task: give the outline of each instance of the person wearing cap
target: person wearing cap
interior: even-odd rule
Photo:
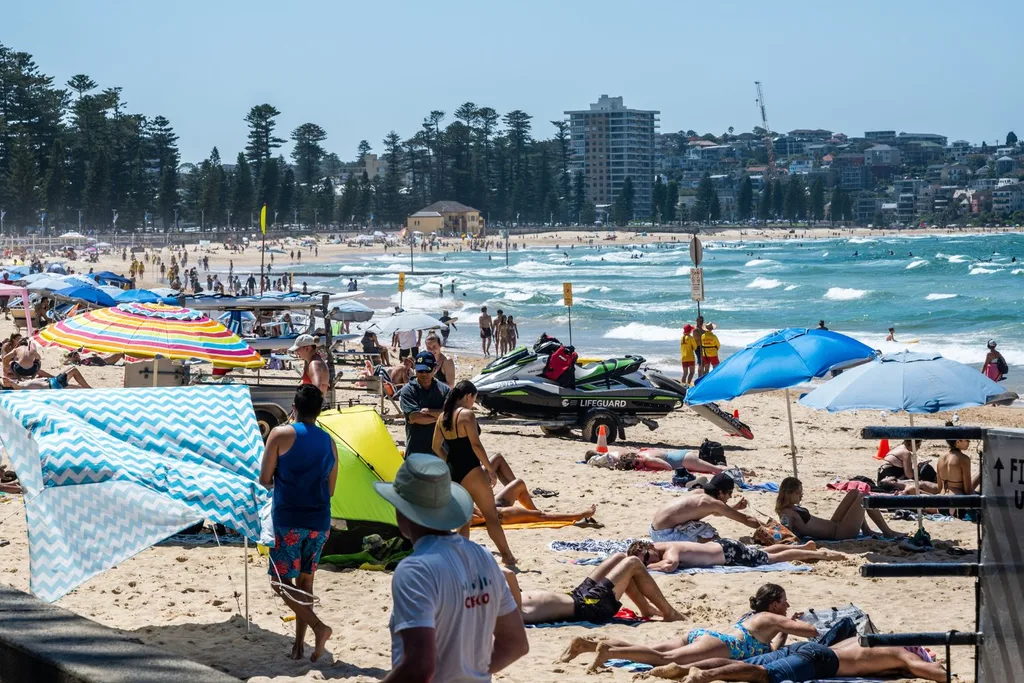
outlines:
[[[392,483],[374,483],[376,492],[395,507],[398,528],[413,544],[413,553],[398,564],[392,579],[393,608],[389,625],[392,639],[392,671],[383,679],[385,683],[417,683],[421,682],[470,683],[491,681],[491,675],[506,668],[530,650],[519,609],[498,565],[486,549],[451,531],[468,524],[474,507],[469,492],[451,481],[449,467],[434,455],[412,453],[401,464]]]
[[[317,661],[333,631],[317,617],[312,608],[313,581],[321,553],[330,531],[330,502],[335,490],[338,472],[337,448],[330,436],[315,424],[324,402],[323,393],[313,384],[303,384],[297,388],[293,404],[296,418],[294,423],[275,427],[269,434],[261,466],[260,483],[273,492],[272,517],[276,544],[270,550],[270,575],[273,588],[295,614],[295,639],[291,655],[295,661],[304,657],[304,638],[307,626],[314,631],[316,645],[310,661]]]
[[[684,385],[688,386],[692,383],[695,370],[696,362],[695,352],[697,348],[697,343],[692,334],[694,329],[693,325],[687,324],[683,326],[683,334],[681,338],[680,345],[682,368],[682,376],[681,380]]]
[[[445,399],[449,391],[449,386],[434,379],[434,372],[437,364],[434,355],[428,351],[424,351],[415,356],[415,379],[407,383],[398,393],[399,405],[406,418],[406,455],[417,453],[431,454],[434,429],[437,420],[441,415]]]
[[[310,384],[317,387],[323,395],[327,394],[329,382],[329,371],[326,364],[318,354],[318,338],[309,334],[301,334],[296,339],[292,346],[287,350],[305,362],[300,385]]]
[[[1000,381],[1005,378],[1008,367],[1004,358],[1000,352],[996,350],[997,344],[996,340],[989,340],[987,346],[988,350],[982,370],[983,374],[994,381]]]
[[[713,515],[727,517],[756,530],[761,525],[757,518],[742,512],[747,506],[746,498],[742,498],[734,505],[727,504],[735,489],[735,483],[731,476],[723,472],[715,475],[710,481],[704,481],[691,492],[678,496],[675,500],[659,509],[654,515],[650,529],[650,536],[654,542],[692,540],[688,534],[680,532],[678,528]]]

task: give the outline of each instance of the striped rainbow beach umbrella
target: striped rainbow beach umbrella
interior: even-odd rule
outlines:
[[[264,359],[240,338],[218,322],[198,311],[171,305],[138,303],[125,303],[117,306],[90,311],[47,326],[37,334],[36,339],[41,343],[71,349],[83,348],[100,353],[123,353],[134,358],[147,358],[160,357],[183,360],[197,359],[207,361],[222,367],[242,367],[255,368],[264,366]]]

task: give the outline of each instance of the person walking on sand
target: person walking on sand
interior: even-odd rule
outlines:
[[[483,353],[485,357],[489,357],[491,344],[493,320],[491,316],[488,314],[486,306],[481,306],[481,314],[478,320],[479,321],[480,335]]]
[[[330,501],[336,486],[338,470],[337,451],[331,436],[315,425],[324,401],[323,393],[314,385],[304,384],[297,389],[293,403],[297,422],[276,427],[270,433],[265,449],[259,480],[264,487],[273,492],[272,517],[276,544],[270,550],[270,576],[273,589],[295,614],[295,639],[290,657],[296,661],[304,657],[304,638],[307,627],[312,629],[315,637],[315,648],[310,658],[315,662],[323,653],[333,630],[321,621],[313,611],[313,583],[321,552],[330,532]]]
[[[449,683],[483,683],[528,653],[529,645],[519,609],[498,565],[487,550],[451,531],[467,524],[472,514],[472,499],[465,489],[451,481],[449,469],[439,458],[425,454],[410,454],[399,468],[392,483],[374,483],[375,492],[396,508],[397,525],[402,535],[413,542],[413,552],[396,567],[392,581],[393,608],[389,626],[392,643],[392,669],[382,682],[397,683],[435,681]]]
[[[696,353],[697,344],[692,335],[694,328],[691,324],[686,324],[683,328],[683,334],[680,341],[680,346],[682,370],[682,376],[681,381],[684,386],[690,386],[694,378],[696,359],[695,351]]]

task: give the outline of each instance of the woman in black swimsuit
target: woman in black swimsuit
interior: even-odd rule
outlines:
[[[503,564],[510,567],[518,563],[510,549],[502,528],[492,489],[497,477],[480,440],[480,430],[473,411],[477,390],[471,382],[464,380],[455,385],[449,392],[445,400],[441,417],[436,423],[432,445],[434,453],[448,464],[453,482],[460,484],[469,492],[477,508],[482,512],[488,533],[501,555]],[[458,532],[469,539],[469,523]]]

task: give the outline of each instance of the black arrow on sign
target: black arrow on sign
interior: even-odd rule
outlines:
[[[996,477],[997,481],[996,486],[999,487],[1001,486],[1001,472],[1004,468],[1000,458],[998,458],[994,466],[994,469],[996,473]]]

